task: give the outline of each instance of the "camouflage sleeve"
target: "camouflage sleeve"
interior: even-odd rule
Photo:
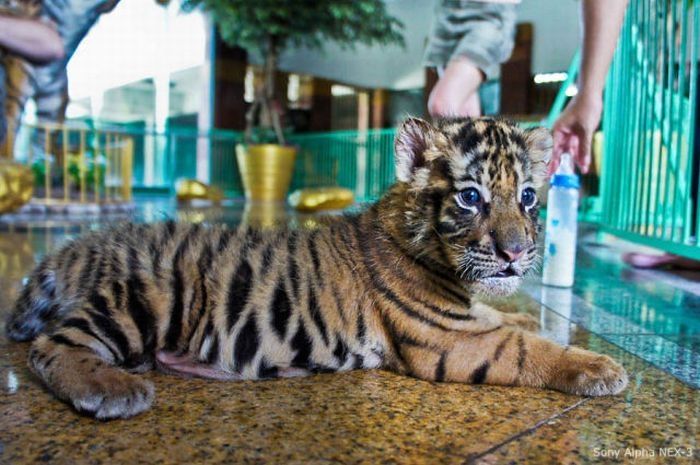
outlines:
[[[4,55],[1,49],[0,52],[0,151],[2,151],[2,146],[4,142],[6,136],[7,130],[6,113],[5,109],[6,93],[6,83],[5,70],[2,61]]]
[[[500,3],[469,0],[437,0],[434,20],[425,55],[424,62],[426,66],[444,67],[452,59],[459,56],[467,57],[481,69],[488,79],[498,75],[499,65],[508,59],[514,46],[516,12],[514,3]]]
[[[42,8],[40,0],[25,0],[21,1],[11,0],[0,0],[0,15],[24,18],[35,18],[39,16]]]

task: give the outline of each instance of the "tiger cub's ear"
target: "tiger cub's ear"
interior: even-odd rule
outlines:
[[[535,186],[539,187],[545,183],[547,178],[547,167],[552,155],[553,141],[550,131],[542,127],[525,130],[525,141],[528,148],[528,152],[531,163],[531,172]]]
[[[416,170],[425,166],[427,162],[426,151],[432,146],[432,141],[437,131],[431,124],[424,120],[411,117],[403,122],[397,133],[395,141],[395,154],[396,176],[397,180],[403,182],[409,182]]]

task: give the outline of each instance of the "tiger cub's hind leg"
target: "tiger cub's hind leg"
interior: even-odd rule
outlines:
[[[89,312],[80,311],[73,314],[58,328],[50,334],[42,334],[33,342],[29,357],[29,367],[56,396],[70,404],[77,410],[100,419],[128,418],[146,410],[152,405],[154,397],[154,387],[151,383],[116,366],[125,362],[126,358],[135,355],[123,353],[129,350],[128,341],[119,336],[106,336],[101,333],[90,323]]]
[[[45,259],[33,273],[29,281],[22,289],[13,309],[6,322],[5,330],[9,338],[16,341],[28,341],[35,338],[59,312],[60,307],[56,298],[56,281],[54,272],[49,265],[49,259]]]

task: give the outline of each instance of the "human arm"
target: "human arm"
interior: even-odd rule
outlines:
[[[4,15],[0,15],[0,46],[15,54],[37,63],[43,63],[63,58],[64,50],[62,41],[55,29],[37,20]]]
[[[565,152],[571,153],[581,172],[588,172],[591,160],[591,143],[593,135],[600,121],[603,104],[603,90],[607,73],[614,53],[628,1],[624,0],[583,0],[582,5],[583,31],[582,62],[579,80],[579,91],[569,104],[555,123],[553,129],[554,146],[552,160],[549,166],[550,174],[558,167],[561,154]]]

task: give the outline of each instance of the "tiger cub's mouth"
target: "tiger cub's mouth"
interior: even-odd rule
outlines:
[[[512,294],[516,291],[522,281],[523,271],[520,267],[511,265],[506,267],[491,274],[483,276],[472,283],[472,288],[478,293],[485,295],[497,296],[499,295],[503,296]]]
[[[504,270],[502,270],[497,273],[490,276],[486,276],[489,278],[510,278],[514,276],[520,277],[522,275],[513,269],[514,268],[509,267]]]
[[[518,277],[522,277],[522,272],[515,269],[510,265],[508,267],[495,273],[495,274],[485,277],[488,278],[501,278]]]

